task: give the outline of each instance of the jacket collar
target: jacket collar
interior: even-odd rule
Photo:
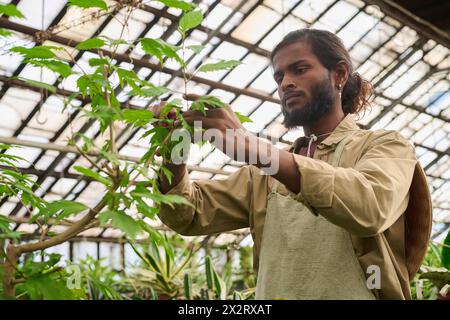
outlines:
[[[327,138],[319,143],[317,146],[318,149],[322,149],[328,146],[336,145],[348,135],[352,133],[361,129],[356,123],[352,114],[348,114],[344,118]],[[295,150],[299,150],[300,147],[307,145],[309,139],[303,136],[295,140],[293,144],[290,146],[289,151],[291,152]]]

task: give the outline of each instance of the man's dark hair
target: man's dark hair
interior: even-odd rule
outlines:
[[[275,55],[280,49],[297,42],[304,41],[308,43],[313,53],[318,59],[322,65],[330,71],[333,70],[340,61],[344,61],[348,66],[349,70],[349,77],[342,91],[342,107],[345,115],[350,113],[357,114],[369,107],[371,98],[373,94],[373,87],[369,82],[361,77],[358,73],[354,71],[350,56],[344,45],[339,37],[332,33],[324,30],[310,29],[300,29],[288,33],[276,46],[272,52],[270,57],[272,62]]]

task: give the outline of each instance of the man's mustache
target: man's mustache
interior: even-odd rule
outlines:
[[[287,99],[291,98],[292,97],[306,97],[306,93],[304,91],[300,90],[298,91],[289,91],[284,94],[282,100],[281,98],[282,106],[284,106],[285,108]]]

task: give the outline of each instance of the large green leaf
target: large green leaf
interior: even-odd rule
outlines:
[[[176,0],[155,0],[162,3],[168,7],[170,7],[180,9],[184,11],[188,11],[193,9],[196,6],[192,3],[189,3],[184,1]]]
[[[111,221],[111,225],[115,228],[122,230],[129,237],[133,238],[141,232],[144,231],[139,221],[134,220],[133,218],[122,212],[108,210],[103,212],[99,216],[99,220],[102,225],[105,225],[109,221]]]
[[[210,72],[224,70],[228,70],[233,68],[242,63],[240,62],[242,61],[234,60],[222,60],[219,62],[215,63],[205,64],[201,66],[198,68],[198,72]]]
[[[117,73],[119,80],[120,85],[122,88],[127,84],[134,90],[131,92],[139,92],[141,89],[139,85],[140,82],[142,81],[133,70],[129,70],[118,67],[114,67]]]
[[[147,205],[142,199],[138,198],[134,200],[136,201],[136,207],[139,213],[140,213],[146,217],[153,219],[154,217],[158,212],[159,211],[158,208]]]
[[[450,270],[450,229],[444,241],[441,256],[442,266]]]
[[[60,61],[54,60],[29,60],[28,63],[39,67],[44,67],[50,70],[60,74],[61,76],[66,77],[70,76],[73,72],[72,68],[66,63]]]
[[[11,4],[5,4],[7,5],[1,4],[0,7],[0,15],[5,15],[10,17],[25,18],[23,14],[17,9],[15,5]]]
[[[77,49],[82,50],[86,50],[97,49],[102,47],[105,45],[105,41],[99,38],[93,38],[86,40],[79,43],[76,47]]]
[[[178,48],[177,47],[167,43],[160,39],[145,38],[141,40],[141,44],[143,49],[146,53],[155,57],[159,60],[162,65],[164,57],[176,60],[180,65],[184,65],[184,62],[177,53]]]
[[[142,126],[152,121],[153,117],[153,113],[151,111],[147,110],[138,110],[128,109],[123,111],[123,116],[125,121],[132,124],[136,127]]]
[[[84,111],[85,115],[91,119],[95,119],[100,122],[100,129],[102,133],[107,129],[110,123],[114,120],[120,120],[124,117],[122,117],[122,112],[120,109],[112,108],[108,106],[101,104],[100,104],[94,108],[90,111]]]
[[[16,52],[22,55],[27,59],[47,59],[56,57],[55,53],[52,52],[52,49],[59,49],[58,47],[50,46],[36,46],[31,48],[27,48],[22,46],[18,46],[10,49],[10,51],[15,52]]]
[[[109,60],[105,58],[92,58],[88,61],[90,66],[95,67],[93,66],[107,65],[109,64]]]
[[[204,114],[206,114],[206,109],[209,108],[220,108],[225,106],[226,104],[223,102],[218,98],[214,96],[213,96],[205,95],[207,96],[203,96],[191,103],[190,109],[202,112]]]
[[[74,166],[73,169],[82,174],[88,177],[90,177],[100,182],[108,187],[112,186],[112,181],[108,178],[103,176],[99,173],[92,170],[91,169],[79,166]]]
[[[31,277],[47,271],[53,270],[53,269],[60,260],[62,255],[56,253],[52,253],[48,254],[44,252],[43,256],[45,260],[41,261],[36,261],[32,258],[34,254],[35,259],[38,253],[34,253],[31,255],[26,257],[22,267],[21,268],[20,272],[27,277]]]
[[[94,100],[90,103],[94,106],[96,105],[96,102],[100,102],[103,97],[104,91],[103,93],[104,87],[108,86],[108,84],[103,77],[103,75],[99,73],[92,74],[87,74],[80,76],[77,80],[77,86],[79,89],[80,93],[84,96],[88,94],[90,95],[92,100]],[[103,100],[101,104],[106,104]]]
[[[67,288],[66,283],[63,279],[58,278],[56,274],[41,274],[27,279],[23,286],[24,286],[29,295],[30,299],[35,300],[67,300],[74,299],[75,297],[73,292]]]
[[[56,219],[57,222],[68,217],[72,215],[77,214],[89,208],[85,205],[81,203],[75,201],[63,200],[57,200],[59,201],[55,201],[48,204],[47,208],[52,214],[53,215],[60,213],[59,214]]]
[[[107,5],[105,1],[101,0],[69,0],[67,4],[69,6],[77,6],[83,8],[95,8],[95,7],[99,8],[103,10],[107,10]]]
[[[178,204],[187,205],[193,207],[191,203],[183,197],[178,195],[169,195],[156,193],[152,192],[142,183],[138,183],[135,188],[131,193],[132,198],[147,198],[158,204],[164,203],[174,208],[174,204]]]
[[[203,15],[201,11],[197,10],[193,11],[190,11],[185,13],[181,18],[179,24],[179,26],[182,32],[192,29],[200,25],[203,20]]]

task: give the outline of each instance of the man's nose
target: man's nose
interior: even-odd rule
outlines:
[[[283,78],[282,82],[280,86],[280,88],[282,92],[286,92],[286,90],[291,89],[297,88],[296,87],[296,85],[293,79],[287,75],[286,74]]]

